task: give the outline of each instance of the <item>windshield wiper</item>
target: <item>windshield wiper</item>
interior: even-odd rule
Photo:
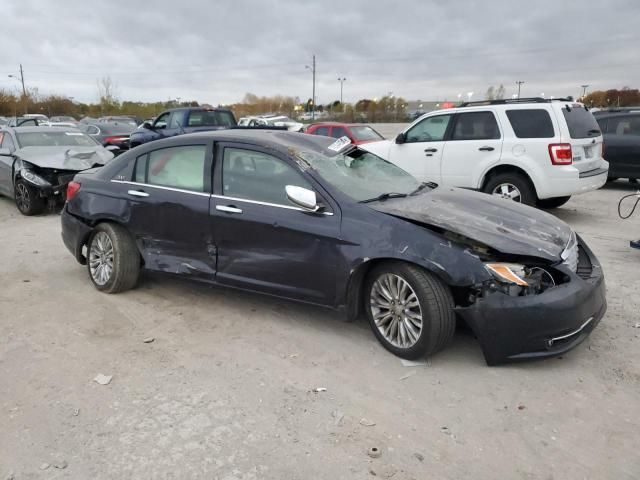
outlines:
[[[424,189],[424,188],[428,187],[431,189],[435,189],[439,185],[433,182],[422,182],[414,191],[410,192],[409,196],[410,195],[414,195],[418,193]]]
[[[592,133],[595,137],[596,136],[601,134],[601,131],[597,129],[590,129],[592,130],[588,130],[587,134],[589,135],[587,136],[592,136]]]
[[[400,198],[405,197],[409,194],[404,193],[388,192],[389,193],[384,193],[376,197],[360,201],[359,203],[370,203],[370,202],[386,200],[390,198]]]

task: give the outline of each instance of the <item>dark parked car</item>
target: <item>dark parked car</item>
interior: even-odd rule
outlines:
[[[113,154],[86,135],[75,128],[17,127],[0,129],[0,194],[14,198],[18,209],[23,215],[34,215],[42,212],[48,204],[52,206],[64,203],[67,185],[74,175],[80,171],[104,164],[113,158]]]
[[[633,110],[606,111],[596,112],[595,117],[604,135],[604,157],[609,163],[609,180],[614,180],[618,178],[627,178],[631,180],[640,179],[640,108]]]
[[[117,148],[114,153],[120,153],[125,150],[129,149],[129,141],[131,133],[136,130],[136,126],[130,123],[112,122],[102,122],[104,123],[86,124],[80,124],[79,128],[101,144],[106,147],[112,146]]]
[[[324,122],[311,125],[308,129],[306,133],[331,137],[338,138],[345,136],[349,138],[353,144],[358,145],[370,142],[385,140],[383,136],[367,124],[355,124],[332,122]]]
[[[606,310],[604,279],[600,265],[583,240],[564,223],[548,213],[480,193],[419,182],[403,170],[343,140],[283,131],[228,130],[183,136],[151,143],[128,151],[103,168],[77,174],[68,189],[68,202],[62,212],[62,239],[77,261],[87,265],[90,279],[98,290],[112,294],[135,287],[141,268],[340,309],[353,318],[364,311],[377,338],[390,352],[405,358],[416,358],[442,350],[453,337],[457,317],[466,320],[478,337],[488,363],[557,356],[581,343],[599,322]]]
[[[171,109],[159,115],[152,124],[144,123],[130,135],[130,144],[132,148],[141,144],[173,136],[202,131],[210,131],[235,127],[237,123],[232,111],[228,109],[218,108],[189,107]]]

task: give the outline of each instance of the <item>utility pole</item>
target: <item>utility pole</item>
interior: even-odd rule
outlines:
[[[347,79],[343,77],[339,77],[338,80],[340,83],[340,100],[341,108],[344,108],[342,107],[343,101],[343,84]]]
[[[521,90],[521,85],[525,83],[524,81],[516,81],[517,86],[518,84],[518,90],[517,97],[519,100],[520,96]]]
[[[583,100],[586,95],[586,89],[591,85],[586,84],[585,85],[581,85],[581,87],[583,90],[582,99],[583,97]]]
[[[312,57],[312,67],[311,67],[307,65],[304,67],[312,71],[312,83],[313,81],[312,88],[312,121],[315,120],[315,110],[316,106],[315,91],[316,66],[316,60],[315,53]]]

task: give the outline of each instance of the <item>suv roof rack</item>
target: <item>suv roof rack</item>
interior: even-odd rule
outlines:
[[[494,105],[510,104],[527,103],[549,103],[553,101],[574,101],[573,97],[569,96],[564,98],[554,98],[552,99],[540,97],[534,97],[522,98],[508,99],[486,100],[470,102],[465,102],[460,104],[459,107],[475,106]]]

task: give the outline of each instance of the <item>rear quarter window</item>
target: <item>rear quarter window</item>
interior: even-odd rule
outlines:
[[[507,110],[506,114],[517,138],[551,138],[555,136],[554,128],[548,111],[543,109],[520,109],[516,110]]]
[[[593,114],[581,106],[569,106],[562,106],[562,112],[567,124],[571,138],[578,139],[593,137],[601,135],[600,128]]]

